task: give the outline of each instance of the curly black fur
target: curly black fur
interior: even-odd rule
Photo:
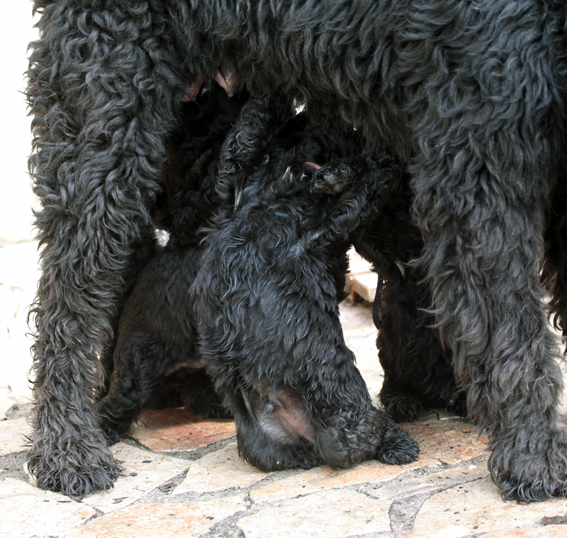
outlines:
[[[369,394],[341,334],[337,304],[343,293],[350,232],[375,214],[384,194],[397,179],[392,161],[383,157],[380,163],[347,160],[361,150],[352,131],[341,133],[320,120],[315,128],[303,114],[276,128],[281,113],[290,116],[284,101],[249,102],[222,148],[220,173],[212,175],[209,163],[196,174],[207,181],[188,182],[191,196],[178,197],[169,245],[144,268],[121,317],[110,389],[99,408],[102,427],[110,441],[115,443],[154,391],[163,394],[170,370],[206,368],[236,419],[239,451],[242,457],[265,471],[327,463],[334,467],[345,467],[374,456],[388,463],[403,463],[413,460],[419,451],[414,441],[371,405]],[[200,245],[179,250],[178,231],[198,237],[200,228],[210,213],[200,208],[190,224],[177,218],[204,206],[194,202],[208,195],[212,176],[223,203]],[[210,391],[202,393],[199,405],[219,407]],[[188,379],[183,392],[195,399],[195,381]],[[315,163],[335,158],[341,159],[322,167]],[[212,147],[213,159],[219,153]]]
[[[145,234],[166,158],[165,142],[176,126],[182,97],[203,79],[215,78],[228,87],[243,85],[254,95],[271,93],[274,88],[312,107],[321,107],[362,131],[371,147],[383,147],[404,161],[411,175],[412,216],[425,243],[414,266],[430,289],[435,326],[450,353],[458,385],[466,391],[469,416],[491,437],[491,474],[505,496],[530,502],[567,492],[567,438],[557,406],[563,380],[557,365],[558,343],[548,324],[539,272],[546,253],[555,262],[547,264],[547,281],[554,283],[552,304],[559,326],[566,327],[562,242],[552,238],[563,216],[553,217],[545,251],[544,220],[554,182],[562,193],[564,180],[556,171],[565,169],[566,4],[559,0],[454,0],[337,0],[329,3],[316,0],[173,0],[166,2],[150,0],[37,0],[34,7],[41,10],[40,40],[32,45],[28,93],[33,117],[34,145],[31,168],[42,209],[37,215],[43,268],[36,304],[37,338],[35,342],[33,440],[28,466],[41,486],[79,495],[110,486],[118,471],[98,426],[92,398],[99,386],[98,357],[112,339],[112,321],[130,257]]]
[[[325,463],[335,468],[346,467],[364,459],[375,458],[388,463],[408,463],[417,457],[418,445],[381,411],[374,408],[362,377],[354,365],[354,356],[345,344],[339,318],[338,301],[343,298],[350,233],[377,214],[383,195],[400,174],[398,165],[384,155],[373,161],[353,156],[353,138],[329,127],[306,125],[302,115],[287,121],[272,138],[266,129],[275,106],[253,101],[244,107],[240,121],[224,143],[221,165],[232,170],[221,169],[219,190],[228,202],[214,218],[203,242],[202,268],[196,278],[193,290],[200,355],[236,420],[239,452],[246,460],[265,471]],[[258,147],[269,141],[266,156],[257,157]],[[240,182],[241,171],[248,170],[246,182]],[[319,168],[316,162],[328,163]],[[251,168],[253,162],[263,163]]]

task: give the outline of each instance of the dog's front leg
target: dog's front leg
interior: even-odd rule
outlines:
[[[467,392],[468,413],[480,428],[489,434],[492,453],[489,464],[493,479],[502,489],[504,497],[528,502],[567,494],[567,436],[564,421],[557,408],[564,381],[557,363],[559,352],[558,340],[549,327],[539,273],[543,250],[543,222],[553,163],[550,141],[541,142],[552,120],[539,114],[531,118],[529,143],[515,135],[525,129],[521,119],[499,118],[498,128],[493,131],[493,112],[483,111],[479,103],[476,115],[489,114],[492,122],[481,123],[466,116],[448,136],[445,126],[428,126],[420,144],[429,154],[421,156],[414,185],[416,196],[416,215],[425,239],[425,248],[421,263],[433,293],[435,316],[442,340],[453,352],[453,364],[457,380]],[[543,84],[539,77],[534,85]]]
[[[33,44],[30,62],[28,96],[33,117],[34,149],[30,167],[42,208],[36,215],[40,241],[42,274],[35,303],[36,337],[33,368],[34,398],[29,468],[40,487],[79,497],[98,489],[108,489],[120,472],[99,428],[93,400],[102,383],[98,358],[111,339],[111,321],[132,247],[140,238],[149,220],[149,205],[154,197],[165,156],[163,140],[174,123],[173,108],[184,92],[175,86],[177,75],[171,65],[181,65],[172,52],[161,49],[159,14],[143,2],[130,2],[92,12],[69,6],[64,1],[46,4],[39,24],[40,40]]]

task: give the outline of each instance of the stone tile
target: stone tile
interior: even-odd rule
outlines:
[[[321,491],[327,489],[338,488],[365,483],[383,483],[394,479],[407,471],[438,464],[436,460],[421,456],[417,462],[403,466],[394,466],[372,461],[363,462],[349,469],[333,471],[329,466],[318,467],[281,480],[259,489],[251,492],[250,497],[255,502],[270,501],[289,498]]]
[[[97,493],[85,498],[83,502],[105,513],[115,511],[125,506],[133,503],[158,486],[169,480],[187,469],[191,465],[188,461],[142,450],[123,443],[119,443],[110,448],[123,467],[123,476],[119,477],[110,491]]]
[[[190,492],[201,493],[219,491],[236,487],[244,488],[266,477],[268,473],[262,472],[241,459],[238,454],[236,443],[232,443],[223,449],[207,455],[192,463],[186,478],[173,492],[176,495]]]
[[[540,528],[518,529],[506,529],[488,533],[482,535],[482,538],[565,538],[567,535],[567,526],[563,525],[553,525],[549,526],[545,526]]]
[[[229,497],[205,502],[187,503],[151,504],[140,503],[98,518],[66,535],[65,538],[178,538],[198,538],[219,522],[247,508],[245,500],[235,497]]]
[[[161,452],[174,451],[191,451],[234,436],[237,431],[233,420],[207,419],[200,415],[193,413],[182,408],[177,409],[143,410],[138,422],[130,428],[128,434],[150,450]]]
[[[418,513],[413,528],[412,538],[460,538],[474,534],[491,532],[500,538],[500,531],[510,531],[517,529],[531,530],[542,526],[544,521],[554,522],[556,517],[563,520],[567,510],[567,503],[564,499],[552,500],[527,506],[512,502],[502,501],[499,491],[489,478],[479,480],[452,488],[433,496],[425,501]],[[565,532],[563,536],[567,535],[567,526]],[[528,532],[527,536],[533,536]]]
[[[456,418],[455,419],[439,420],[435,418],[430,418],[420,421],[401,425],[420,445],[421,455],[435,459],[451,465],[472,459],[489,452],[487,436],[479,436],[475,432],[472,424],[464,420]]]
[[[25,436],[31,434],[31,428],[28,424],[26,418],[19,418],[21,419],[0,421],[0,456],[6,455],[15,452],[20,452],[27,449],[26,444],[27,442]]]
[[[0,480],[0,538],[28,538],[32,536],[36,538],[59,536],[64,532],[87,521],[95,514],[95,510],[79,502],[72,501],[68,497],[51,492],[41,490],[23,481],[11,479]]]
[[[348,299],[339,304],[341,327],[345,333],[353,331],[366,335],[370,333],[376,334],[377,330],[374,326],[372,318],[372,305],[366,304],[354,303],[349,299]]]
[[[377,395],[382,385],[383,379],[383,372],[378,360],[378,355],[376,347],[377,330],[373,324],[372,315],[372,305],[358,303],[354,304],[348,299],[340,304],[340,318],[346,344],[352,350],[356,357],[356,364],[368,387],[370,393],[377,401]]]
[[[246,538],[287,538],[291,535],[303,538],[334,538],[390,531],[388,511],[391,503],[385,500],[376,500],[351,490],[339,491],[333,490],[310,495],[296,499],[282,501],[264,508],[252,515],[239,520],[237,525],[244,533]],[[293,530],[290,534],[290,526]]]
[[[380,484],[374,485],[366,490],[369,495],[394,501],[417,495],[430,494],[469,482],[488,477],[489,473],[486,462],[482,462],[477,465],[468,464],[466,463],[445,469],[437,468],[433,468],[429,474],[413,477],[401,476],[385,484]]]
[[[345,289],[348,291],[353,292],[366,301],[373,302],[375,298],[377,287],[377,275],[369,271],[368,272],[350,273],[346,275]]]

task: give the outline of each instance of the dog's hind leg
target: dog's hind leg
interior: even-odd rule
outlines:
[[[82,11],[80,6],[67,7],[67,2],[35,2],[42,14],[39,24],[40,39],[34,43],[30,61],[28,97],[33,117],[34,151],[30,163],[35,189],[43,207],[35,216],[42,248],[40,278],[35,307],[36,336],[33,367],[34,399],[29,469],[40,487],[79,497],[98,489],[108,489],[120,473],[99,427],[93,399],[101,386],[100,355],[111,339],[111,321],[132,245],[141,239],[141,232],[149,223],[149,207],[158,189],[160,170],[165,159],[164,140],[175,123],[174,107],[183,95],[176,69],[183,64],[168,40],[160,37],[167,28],[164,6],[147,2],[121,2],[120,7],[98,4],[90,11]]]

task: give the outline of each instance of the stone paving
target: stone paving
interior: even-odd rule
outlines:
[[[131,538],[188,537],[218,538],[312,538],[380,537],[497,538],[567,537],[567,502],[562,499],[527,505],[502,501],[487,472],[487,439],[478,436],[470,423],[440,410],[415,423],[403,425],[421,445],[420,460],[408,466],[387,466],[371,460],[347,470],[333,471],[329,467],[263,473],[238,458],[232,421],[207,420],[186,410],[145,410],[137,424],[112,449],[124,471],[112,490],[92,495],[80,501],[36,488],[25,469],[25,435],[29,433],[26,417],[30,404],[26,373],[30,365],[29,340],[26,336],[26,307],[32,299],[37,279],[37,244],[29,242],[0,246],[0,508],[0,537],[12,538]],[[377,394],[382,380],[374,343],[376,336],[369,304],[349,301],[340,307],[347,343],[356,354],[359,366],[372,394]]]

